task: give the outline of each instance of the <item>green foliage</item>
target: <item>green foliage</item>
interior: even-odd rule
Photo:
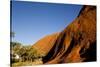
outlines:
[[[20,43],[16,42],[11,42],[11,49],[12,47],[11,52],[13,52],[13,54],[15,54],[19,55],[20,59],[16,59],[12,58],[14,59],[11,58],[13,65],[14,63],[23,62],[42,62],[42,60],[40,61],[41,60],[37,61],[35,60],[37,60],[44,57],[45,55],[38,52],[37,51],[35,48],[29,45],[30,46],[24,46]]]
[[[25,61],[23,62],[28,61],[34,61],[34,59],[43,57],[43,55],[39,53],[38,53],[36,49],[30,46],[25,46],[19,47],[18,45],[14,46],[13,50],[14,52],[14,53],[18,54],[21,58],[21,61]]]
[[[14,53],[18,53],[22,46],[21,43],[16,42],[12,42],[10,43],[11,53],[13,50]]]
[[[37,64],[43,61],[42,60],[38,60],[39,59],[43,57],[44,55],[38,52],[37,52],[37,50],[33,47],[29,45],[29,46],[24,46],[22,44],[18,42],[12,42],[12,41],[10,42],[10,48],[11,48],[11,63],[14,64],[15,66],[18,66],[18,65],[24,65],[23,62],[28,62],[29,63],[29,62],[34,62],[35,64]],[[12,38],[13,37],[14,38],[15,37],[15,33],[14,32],[10,32],[10,36]],[[13,55],[16,55],[19,56],[19,58],[16,58],[16,56]],[[36,61],[37,59],[38,61]],[[36,62],[36,63],[35,63]],[[31,64],[32,64],[32,63]]]
[[[17,47],[15,48],[20,47],[22,46],[21,43],[15,42],[10,42],[11,48],[14,48]]]

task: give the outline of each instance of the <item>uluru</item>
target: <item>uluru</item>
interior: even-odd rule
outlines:
[[[75,20],[68,25],[65,29],[58,33],[52,34],[51,32],[51,35],[48,35],[36,42],[32,47],[34,47],[39,50],[39,52],[43,53],[46,55],[43,58],[43,64],[51,64],[68,63],[85,62],[96,61],[96,40],[97,42],[96,37],[96,6],[94,6],[84,5],[80,11],[78,15]]]

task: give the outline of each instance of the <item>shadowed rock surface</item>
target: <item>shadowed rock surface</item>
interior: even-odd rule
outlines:
[[[37,42],[34,46],[38,49],[40,49],[41,54],[42,53],[41,51],[45,52],[46,56],[43,59],[44,64],[51,64],[66,63],[82,62],[96,61],[96,7],[94,6],[90,6],[86,5],[88,6],[83,6],[83,7],[80,12],[76,19],[70,24],[61,32],[60,31],[59,35],[53,34],[46,37]],[[36,44],[37,45],[39,46],[37,48]]]

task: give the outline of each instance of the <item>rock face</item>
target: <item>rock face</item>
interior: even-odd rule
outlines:
[[[43,59],[44,64],[51,64],[66,63],[82,62],[96,61],[96,7],[94,6],[83,6],[83,7],[80,12],[76,19],[70,24],[61,32],[59,34],[55,39],[55,35],[54,37],[50,36],[49,37],[53,37],[50,39],[53,40],[52,42],[47,40],[48,39],[48,36],[44,42],[42,39],[42,43],[45,43],[43,44],[47,45],[49,46],[46,46],[45,45],[45,49],[43,47],[44,47],[44,46],[43,46],[40,48],[38,49],[42,49],[42,47],[44,50],[45,51],[46,51],[47,54]],[[40,44],[42,45],[41,42]],[[50,43],[52,44],[49,44]]]
[[[59,34],[60,33],[53,33],[55,34],[48,35],[41,39],[32,46],[37,50],[39,54],[45,55],[50,51],[54,44]]]

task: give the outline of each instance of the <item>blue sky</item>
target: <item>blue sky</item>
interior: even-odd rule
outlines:
[[[60,32],[61,31],[69,24],[75,19],[79,12],[82,7],[82,5],[78,5],[66,4],[56,4],[52,3],[54,4],[47,3],[31,2],[17,1],[13,1],[12,4],[12,31],[15,32],[15,38],[14,36],[13,41],[16,41],[22,43],[24,45],[32,45],[40,39],[47,35],[57,32]]]

